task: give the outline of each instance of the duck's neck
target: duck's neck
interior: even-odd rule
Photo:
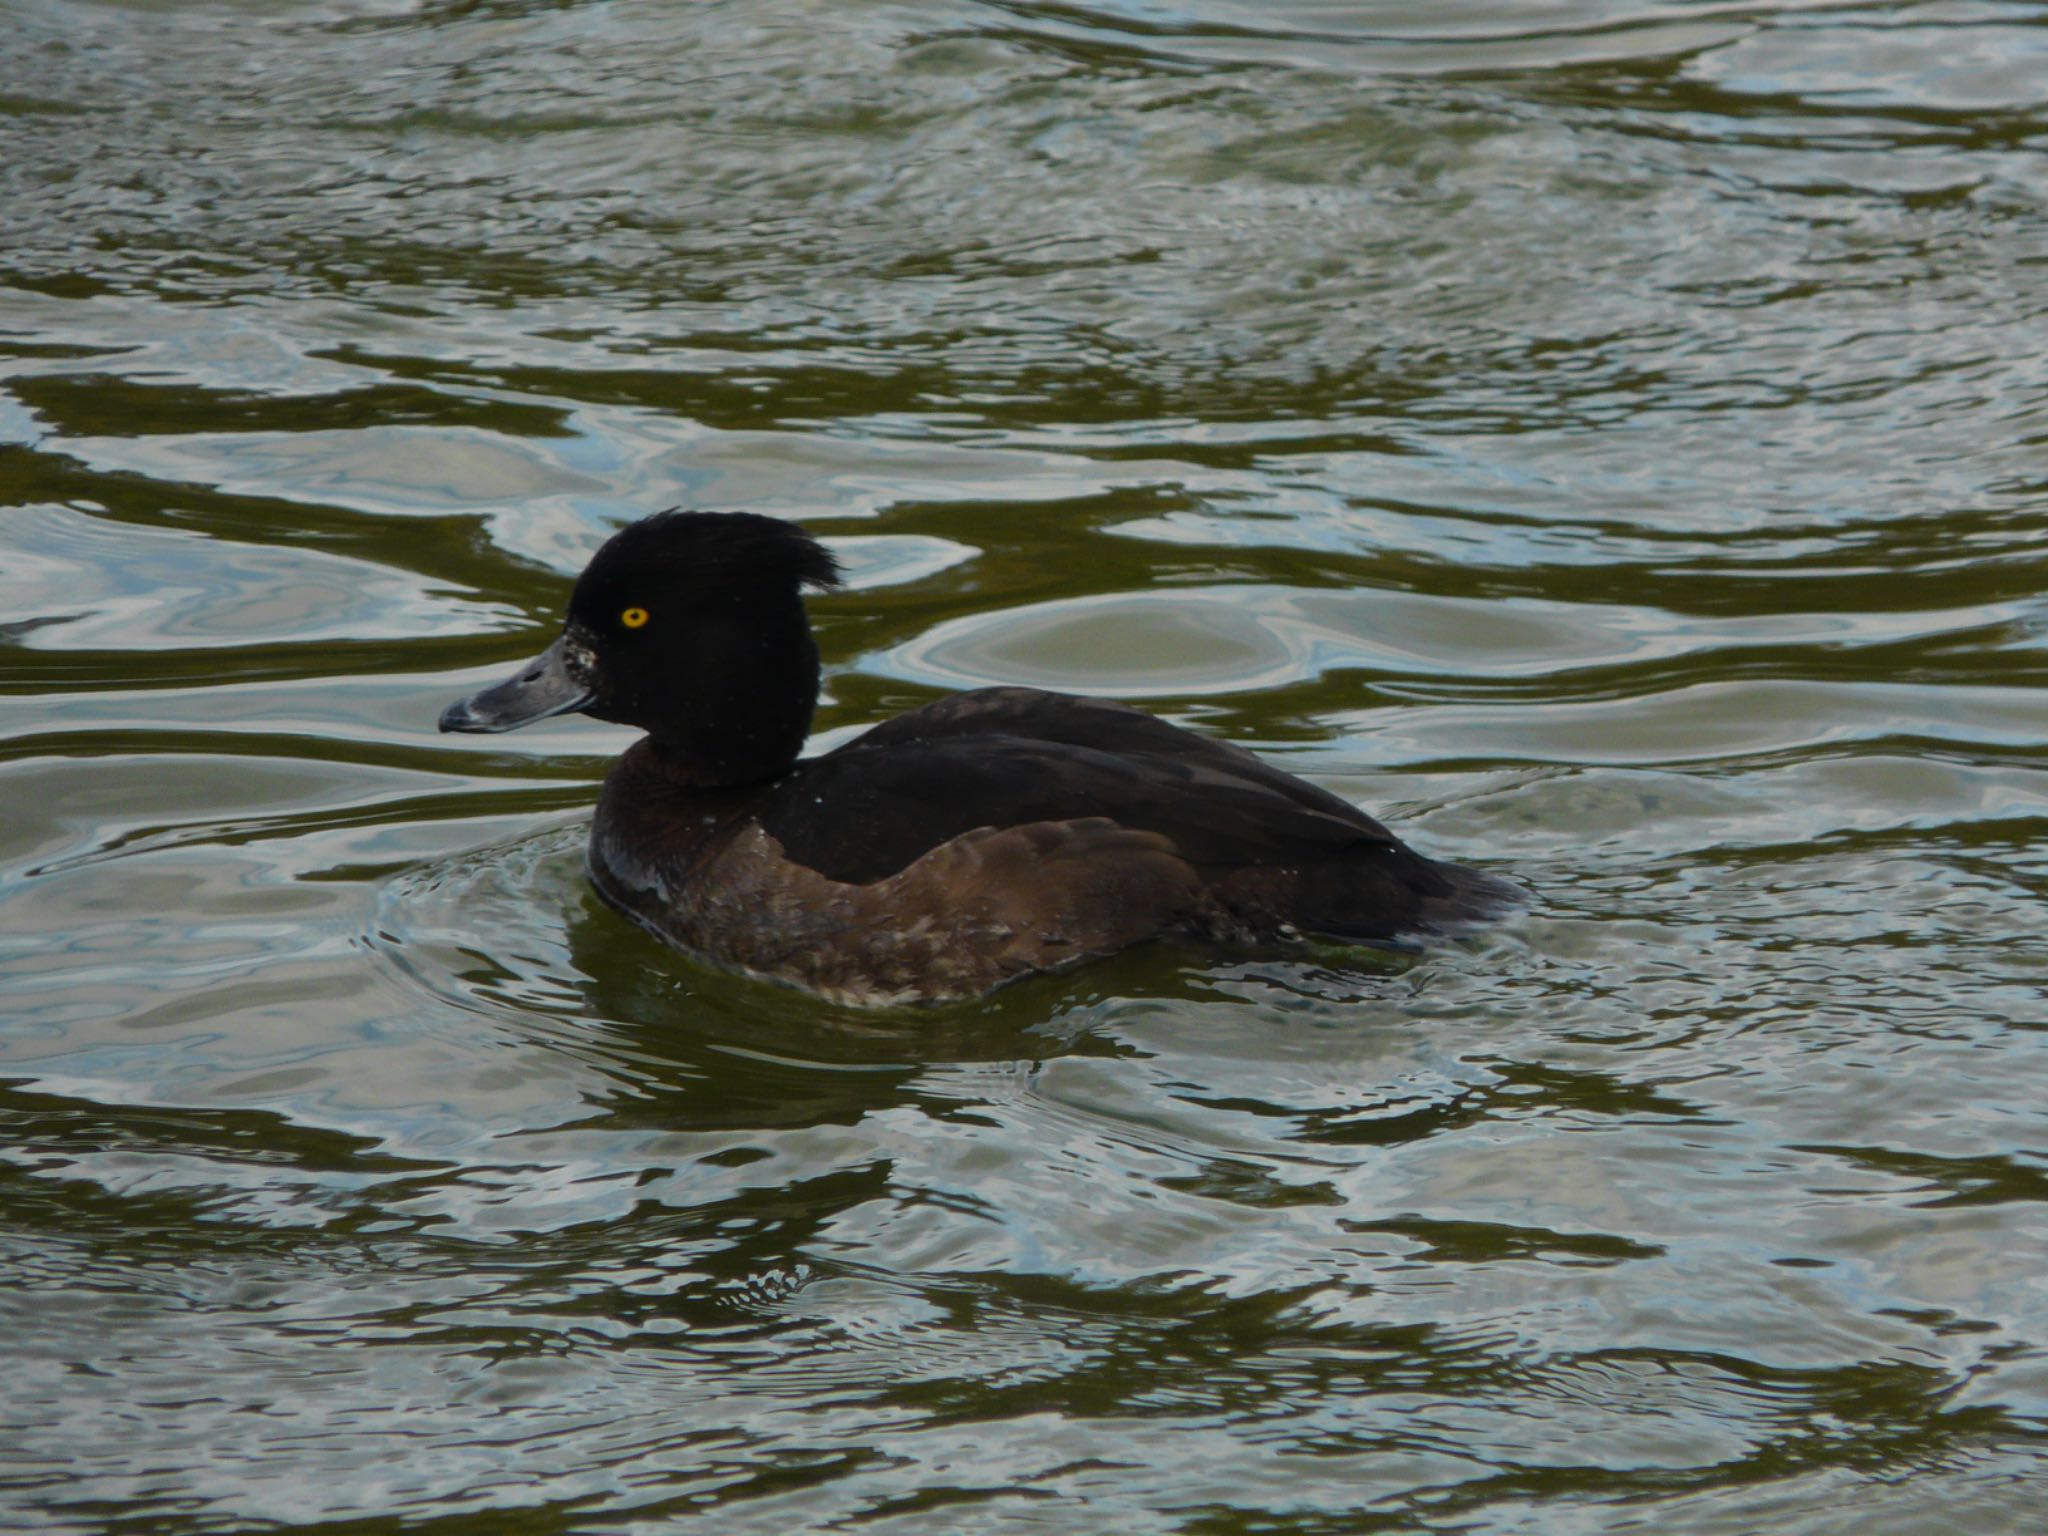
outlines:
[[[677,680],[660,708],[642,711],[636,722],[648,730],[652,753],[664,776],[677,785],[706,790],[742,786],[777,778],[794,764],[807,739],[820,685],[819,657],[799,600],[791,593],[781,623],[772,623],[756,606],[741,624],[705,623],[689,645],[686,675]]]
[[[794,764],[805,736],[799,731],[793,743],[764,739],[754,743],[752,751],[728,735],[712,743],[648,736],[633,748],[642,772],[658,777],[673,789],[709,792],[743,789],[779,778]]]

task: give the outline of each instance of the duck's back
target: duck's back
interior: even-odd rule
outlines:
[[[1357,808],[1229,744],[1202,737],[1123,704],[1015,688],[994,688],[954,695],[892,719],[827,755],[801,763],[759,810],[761,821],[793,858],[836,879],[864,883],[896,873],[933,848],[969,830],[1091,817],[1162,834],[1194,865],[1220,868],[1293,863],[1363,846],[1399,847],[1392,833]]]
[[[955,695],[895,718],[826,756],[803,763],[758,813],[762,825],[794,860],[835,880],[866,884],[898,874],[952,839],[979,829],[1088,821],[1161,838],[1211,897],[1194,924],[1222,924],[1235,939],[1294,930],[1374,943],[1460,931],[1510,905],[1518,893],[1504,882],[1420,856],[1359,808],[1231,744],[1201,736],[1123,704],[1015,688],[996,688]]]

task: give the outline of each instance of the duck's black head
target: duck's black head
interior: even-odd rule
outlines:
[[[549,716],[576,711],[643,729],[692,781],[707,784],[739,784],[773,776],[794,762],[808,732],[819,684],[818,657],[800,595],[803,586],[832,587],[840,580],[836,561],[811,536],[793,524],[757,514],[668,511],[625,527],[600,548],[574,586],[561,638],[511,679],[450,706],[439,719],[442,731],[491,732],[510,730]]]

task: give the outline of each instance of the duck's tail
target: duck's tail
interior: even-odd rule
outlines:
[[[1443,891],[1425,895],[1417,908],[1417,932],[1431,936],[1458,937],[1508,917],[1530,905],[1530,894],[1526,888],[1506,878],[1456,864],[1431,860],[1432,872],[1444,882]]]
[[[1434,939],[1461,937],[1501,919],[1528,905],[1529,892],[1511,880],[1460,865],[1429,859],[1397,844],[1370,861],[1335,863],[1305,872],[1297,897],[1294,921],[1302,930],[1333,939],[1409,948]]]

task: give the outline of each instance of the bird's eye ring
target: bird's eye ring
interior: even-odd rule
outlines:
[[[625,608],[620,616],[620,621],[626,628],[636,630],[643,627],[649,622],[650,614],[645,608],[637,606]]]

